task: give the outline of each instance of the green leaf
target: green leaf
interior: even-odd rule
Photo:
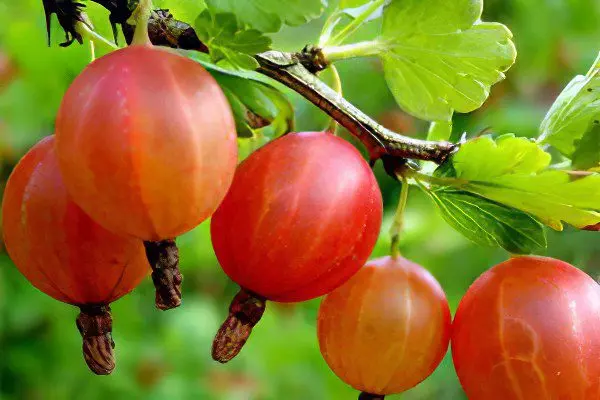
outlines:
[[[515,137],[511,135],[504,135],[494,141],[489,137],[480,137],[463,144],[460,149],[451,159],[452,167],[444,166],[440,175],[443,183],[484,197],[531,214],[554,229],[561,230],[563,221],[579,228],[600,223],[600,175],[593,173],[583,177],[576,176],[567,171],[549,169],[551,156],[529,139]]]
[[[199,38],[209,49],[210,55],[213,62],[225,62],[235,68],[248,69],[257,69],[258,63],[251,55],[268,50],[270,48],[271,40],[259,31],[254,29],[245,29],[237,20],[236,15],[229,13],[223,13],[213,14],[207,9],[202,12],[196,20],[195,25],[196,32]]]
[[[195,20],[195,19],[206,7],[204,0],[154,0],[153,3],[155,9],[166,9],[173,13],[176,18],[182,21],[190,22]]]
[[[372,1],[349,1],[345,2],[341,2],[339,6],[339,10],[351,18],[357,18],[369,9],[374,2]],[[383,9],[385,4],[382,4],[365,18],[364,22],[366,22],[379,18],[383,15]]]
[[[319,46],[325,48],[338,45],[354,34],[361,26],[370,21],[381,18],[383,14],[383,8],[390,0],[363,1],[341,1],[338,5],[337,9],[328,17],[323,27],[319,40]]]
[[[197,52],[181,52],[200,63],[210,72],[220,85],[229,101],[234,115],[238,136],[242,138],[248,138],[260,135],[270,139],[275,138],[291,131],[294,126],[294,110],[286,96],[277,89],[265,82],[264,77],[253,71],[234,71],[225,69],[209,62],[204,55]]]
[[[545,231],[542,224],[526,213],[470,193],[452,189],[440,189],[427,192],[441,212],[443,217],[452,227],[477,244],[494,247],[499,246],[514,254],[529,254],[545,248],[547,244]]]
[[[534,142],[525,138],[516,137],[511,134],[499,136],[495,141],[489,135],[473,139],[463,144],[457,153],[451,158],[458,178],[487,182],[513,175],[527,175],[538,172],[548,167],[552,157],[542,149]]]
[[[366,4],[372,2],[368,0],[341,0],[339,3],[338,8],[340,9],[355,8],[363,6]]]
[[[600,120],[600,53],[594,64],[586,76],[578,75],[564,88],[553,104],[542,122],[540,129],[541,133],[540,141],[551,145],[567,157],[571,157],[576,148],[576,143],[591,129],[594,122]]]
[[[208,7],[215,12],[225,12],[234,13],[244,25],[250,26],[262,32],[278,32],[283,24],[294,26],[302,25],[313,19],[318,18],[324,11],[326,4],[326,0],[214,0],[206,0]]]
[[[450,120],[454,110],[465,113],[479,108],[488,97],[491,85],[505,78],[504,72],[512,66],[517,56],[511,33],[506,26],[498,23],[481,22],[482,0],[393,0],[384,11],[382,36],[380,40],[383,49],[379,54],[383,62],[385,77],[397,102],[404,110],[421,119],[438,121]]]
[[[572,156],[572,164],[575,169],[586,170],[600,168],[600,121],[595,121],[579,142]]]

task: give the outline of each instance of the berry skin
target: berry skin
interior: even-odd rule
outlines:
[[[461,384],[470,400],[507,400],[534,399],[587,400],[597,399],[600,391],[600,286],[584,272],[562,261],[545,257],[522,256],[510,259],[493,267],[478,278],[469,289],[459,305],[453,325],[452,344],[453,359]]]
[[[234,120],[226,98],[216,81],[200,64],[173,52],[148,45],[133,45],[106,55],[89,65],[74,81],[64,96],[56,121],[57,153],[67,188],[77,204],[96,221],[111,231],[136,237],[144,240],[156,290],[156,306],[163,311],[181,305],[181,275],[178,268],[179,258],[175,237],[197,226],[215,211],[230,186],[237,162],[237,143]]]
[[[447,300],[441,286],[429,272],[417,264],[403,258],[384,257],[370,261],[355,275],[343,285],[327,295],[320,306],[317,326],[320,350],[330,368],[345,382],[363,393],[363,398],[382,398],[386,395],[404,392],[427,378],[437,367],[446,353],[450,338],[451,318]]]
[[[372,251],[379,232],[382,216],[382,198],[375,178],[368,165],[357,150],[347,142],[331,134],[322,132],[291,133],[266,145],[251,155],[238,167],[230,190],[211,220],[211,234],[215,253],[225,273],[243,288],[230,307],[230,316],[217,335],[213,348],[213,358],[221,362],[226,362],[237,354],[264,310],[266,301],[295,302],[311,299],[326,294],[350,278],[364,263]]]
[[[323,132],[306,132],[287,135],[268,144],[254,153],[241,164],[236,173],[231,189],[212,219],[211,230],[214,249],[221,265],[228,276],[242,287],[269,300],[284,302],[304,301],[327,293],[344,282],[360,268],[372,251],[379,232],[382,215],[382,199],[376,180],[368,165],[354,147],[338,137]]]
[[[93,355],[87,354],[86,360],[94,372],[102,374],[110,373],[114,367],[109,327],[110,311],[107,305],[133,290],[150,272],[141,240],[120,236],[108,231],[96,223],[75,204],[68,194],[62,179],[54,149],[54,136],[49,136],[38,143],[24,156],[12,172],[5,189],[2,210],[3,226],[6,248],[19,271],[37,288],[51,297],[83,309],[77,323],[83,320],[82,335],[92,326],[101,325],[98,333],[87,336],[88,350],[94,351],[95,346],[105,344],[108,358],[93,359]]]
[[[149,46],[136,45],[113,52],[93,62],[76,78],[64,96],[56,121],[57,153],[68,190],[83,210],[108,229],[149,241],[171,239],[193,228],[210,216],[222,200],[231,182],[237,162],[237,145],[234,121],[227,100],[215,80],[200,64],[169,51]]]

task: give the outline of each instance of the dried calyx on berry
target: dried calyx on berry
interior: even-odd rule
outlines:
[[[83,345],[82,347],[84,358],[88,366],[95,374],[102,375],[106,375],[111,373],[115,367],[114,350],[115,344],[112,338],[112,319],[110,306],[106,305],[88,305],[79,307],[81,311],[76,320],[76,324],[83,339]]]
[[[244,289],[241,289],[232,301],[229,310],[229,314],[227,318],[220,328],[213,342],[212,353],[213,359],[222,363],[226,363],[235,357],[241,350],[248,339],[253,328],[260,320],[266,308],[266,299],[260,296],[254,294]]]
[[[156,289],[155,300],[156,307],[163,311],[181,306],[181,285],[183,278],[178,268],[179,262],[179,251],[174,239],[158,241],[145,241],[144,244],[147,258],[152,269],[152,279]]]

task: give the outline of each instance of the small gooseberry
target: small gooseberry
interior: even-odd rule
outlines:
[[[432,275],[422,267],[404,258],[398,256],[381,258],[370,261],[344,284],[326,296],[319,309],[317,329],[321,353],[334,373],[345,382],[361,392],[361,399],[383,399],[385,395],[404,392],[427,378],[437,367],[446,353],[450,339],[451,317],[444,291]]]

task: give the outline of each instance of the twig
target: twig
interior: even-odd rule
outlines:
[[[448,142],[440,142],[426,141],[407,137],[394,132],[380,125],[346,100],[305,68],[295,54],[276,51],[269,51],[255,56],[260,66],[258,71],[284,84],[297,92],[320,108],[333,118],[342,126],[347,129],[360,140],[368,149],[372,159],[378,159],[385,154],[398,157],[433,161],[441,164],[455,149],[455,145]]]

